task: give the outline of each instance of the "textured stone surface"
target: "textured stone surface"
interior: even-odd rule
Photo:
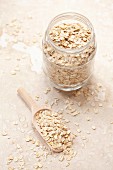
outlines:
[[[54,111],[60,108],[65,108],[65,101],[69,96],[71,102],[74,101],[74,107],[80,110],[80,114],[74,117],[66,113],[65,109],[63,114],[65,118],[70,120],[69,125],[73,133],[78,134],[74,144],[74,149],[77,153],[76,157],[70,161],[70,166],[66,167],[66,162],[59,162],[57,158],[49,156],[47,160],[42,159],[43,165],[43,169],[54,170],[93,170],[97,169],[102,170],[113,170],[113,124],[109,124],[113,121],[113,56],[112,58],[113,50],[113,2],[110,0],[78,0],[53,0],[23,0],[19,1],[15,0],[7,1],[9,0],[0,0],[0,35],[7,30],[8,30],[5,40],[1,42],[1,37],[0,40],[0,81],[1,79],[0,88],[0,162],[1,170],[6,170],[9,168],[6,164],[8,155],[12,154],[16,156],[19,154],[15,149],[14,140],[22,147],[25,163],[24,168],[31,170],[36,162],[36,161],[32,155],[29,144],[26,144],[24,137],[31,134],[37,139],[37,135],[33,132],[31,125],[31,113],[23,102],[19,98],[16,91],[19,86],[24,86],[35,99],[36,94],[40,97],[36,104],[42,105],[47,99],[50,104],[56,99],[53,98],[57,97],[60,99],[59,106],[55,105],[53,107]],[[60,13],[71,11],[80,13],[88,17],[93,24],[94,25],[98,47],[96,56],[94,77],[92,81],[94,84],[93,91],[95,91],[95,86],[98,82],[102,84],[102,88],[104,92],[100,95],[100,100],[91,104],[80,96],[76,97],[71,93],[58,92],[53,88],[51,86],[44,75],[40,66],[41,64],[41,56],[40,49],[42,36],[48,24],[53,17]],[[26,48],[22,47],[18,50],[13,47],[18,42],[12,42],[11,36],[6,24],[11,22],[15,18],[19,21],[24,35],[23,41]],[[94,105],[102,102],[103,106],[98,107],[100,113],[96,114],[94,112]],[[26,122],[28,122],[28,127],[24,127],[22,117],[26,117]],[[49,86],[52,89],[50,93],[46,94],[44,92]],[[1,136],[2,130],[6,130],[8,134],[7,136]],[[77,102],[80,101],[84,104],[80,107],[78,107]],[[17,162],[11,166],[18,170]],[[36,47],[34,47],[34,36],[36,39]],[[79,123],[80,128],[75,125],[75,122]],[[16,120],[19,125],[13,125]],[[81,130],[81,133],[77,133],[77,129]],[[92,120],[87,121],[88,116]],[[94,101],[93,95],[90,100]],[[30,69],[32,69],[37,70],[35,72]],[[93,127],[97,128],[94,130],[91,128]],[[15,69],[19,66],[19,70]],[[13,74],[15,70],[16,74]],[[22,121],[19,121],[20,117]],[[37,61],[37,56],[39,57]]]

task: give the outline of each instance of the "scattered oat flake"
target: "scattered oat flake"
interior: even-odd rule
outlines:
[[[102,107],[104,105],[101,103],[99,103],[99,107]]]
[[[98,113],[98,109],[96,108],[94,108],[94,113],[97,114]]]
[[[7,139],[10,139],[10,136],[8,136]]]
[[[77,151],[74,151],[73,157],[74,156],[78,155],[77,154]]]
[[[88,117],[87,116],[86,120],[89,121],[92,119]]]
[[[46,94],[48,94],[51,90],[51,88],[47,88],[44,92]]]
[[[82,136],[82,140],[86,140],[86,137],[84,136]]]
[[[39,158],[41,156],[39,152],[36,152],[36,158]]]
[[[79,126],[79,123],[73,123],[77,126]]]
[[[20,160],[23,159],[23,155],[19,155],[19,158]]]
[[[35,100],[38,101],[39,100],[39,96],[35,96]]]
[[[7,136],[8,135],[6,131],[3,131],[2,134],[2,136]]]
[[[33,18],[32,15],[29,14],[27,17],[28,19],[32,19]]]
[[[67,161],[70,161],[72,159],[71,155],[68,155],[66,158]]]
[[[79,129],[77,129],[77,132],[80,133],[82,131]]]
[[[20,71],[19,67],[17,67],[16,66],[15,71]]]
[[[67,168],[70,164],[68,161],[66,164],[66,166]]]
[[[42,168],[44,166],[39,162],[38,161],[37,168]]]
[[[36,141],[35,144],[38,148],[40,146],[40,142],[38,141]]]
[[[101,88],[102,86],[102,84],[101,83],[97,83],[97,86]]]
[[[11,155],[9,155],[8,158],[8,160],[13,160],[15,158]]]
[[[94,126],[91,127],[93,128],[91,129],[96,130],[96,127]]]
[[[56,103],[53,102],[49,105],[51,105],[51,107]]]
[[[68,123],[71,121],[67,119],[66,120],[65,118],[65,122]]]
[[[85,146],[85,144],[83,142],[81,146],[82,146],[83,149]]]
[[[88,131],[85,133],[90,134],[90,132]]]
[[[18,61],[22,60],[18,57],[17,60]]]
[[[32,140],[32,144],[35,144],[36,140],[34,139],[30,139]]]
[[[18,125],[18,123],[19,122],[15,121],[14,120],[13,125]]]
[[[45,104],[48,104],[48,100],[47,101],[46,99]]]
[[[70,114],[73,116],[75,116],[81,113],[77,111]]]
[[[18,160],[18,158],[16,157],[14,157],[14,162],[17,162]]]
[[[64,160],[64,156],[62,154],[59,158],[59,161],[63,162],[62,161]]]
[[[26,140],[25,138],[26,142],[30,142],[32,139],[28,136],[27,138],[26,136]]]
[[[18,144],[16,145],[17,149],[20,149],[22,147]]]
[[[11,75],[16,75],[16,72],[15,71],[11,71]]]

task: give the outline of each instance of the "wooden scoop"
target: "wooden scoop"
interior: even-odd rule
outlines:
[[[49,148],[53,151],[59,153],[57,152],[61,152],[64,150],[61,148],[56,148],[58,149],[54,148],[56,149],[52,148],[52,147],[53,146],[49,145],[43,137],[40,131],[40,128],[37,123],[35,118],[37,113],[41,112],[39,111],[49,110],[51,112],[53,111],[47,108],[45,108],[39,109],[39,108],[35,102],[31,97],[26,91],[25,89],[21,88],[20,87],[17,91],[19,95],[27,105],[31,111],[32,113],[32,123],[36,129],[39,134],[39,138],[40,136],[42,140],[43,138],[43,140]]]

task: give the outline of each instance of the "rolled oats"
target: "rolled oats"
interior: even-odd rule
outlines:
[[[64,156],[62,155],[60,155],[59,160],[61,163],[64,159]]]
[[[43,110],[45,111],[40,111],[36,116],[36,118],[35,116],[38,125],[39,125],[41,133],[42,133],[42,135],[48,144],[52,146],[51,147],[55,149],[60,148],[62,148],[64,151],[64,148],[68,148],[72,146],[73,140],[71,132],[63,122],[61,117],[58,113],[52,112],[48,110]]]
[[[6,131],[2,131],[2,136],[7,136],[8,135]]]
[[[91,129],[96,130],[96,127],[94,126],[91,127],[93,128]]]
[[[44,62],[44,70],[54,84],[54,85],[59,86],[60,89],[64,89],[70,87],[74,87],[81,84],[85,83],[89,78],[93,70],[93,60],[96,50],[95,39],[94,34],[92,39],[93,30],[91,26],[91,28],[89,27],[84,23],[77,21],[69,23],[65,21],[65,22],[62,23],[60,22],[55,25],[52,26],[48,31],[48,35],[44,35],[46,36],[43,42]]]

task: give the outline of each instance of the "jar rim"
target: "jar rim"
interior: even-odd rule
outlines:
[[[93,40],[95,36],[94,31],[94,29],[92,23],[89,21],[90,20],[81,14],[73,12],[65,12],[67,13],[63,13],[58,15],[52,19],[48,26],[45,34],[49,42],[53,47],[61,52],[69,53],[73,54],[80,53],[88,47],[89,45]],[[91,38],[87,43],[87,44],[82,47],[81,47],[77,49],[73,49],[63,48],[56,45],[55,44],[51,39],[49,33],[52,27],[52,25],[53,27],[56,22],[57,24],[57,22],[60,18],[64,18],[67,17],[67,19],[72,19],[74,20],[75,18],[76,22],[78,17],[78,21],[80,20],[82,22],[88,26],[89,26],[89,27],[91,30]]]

